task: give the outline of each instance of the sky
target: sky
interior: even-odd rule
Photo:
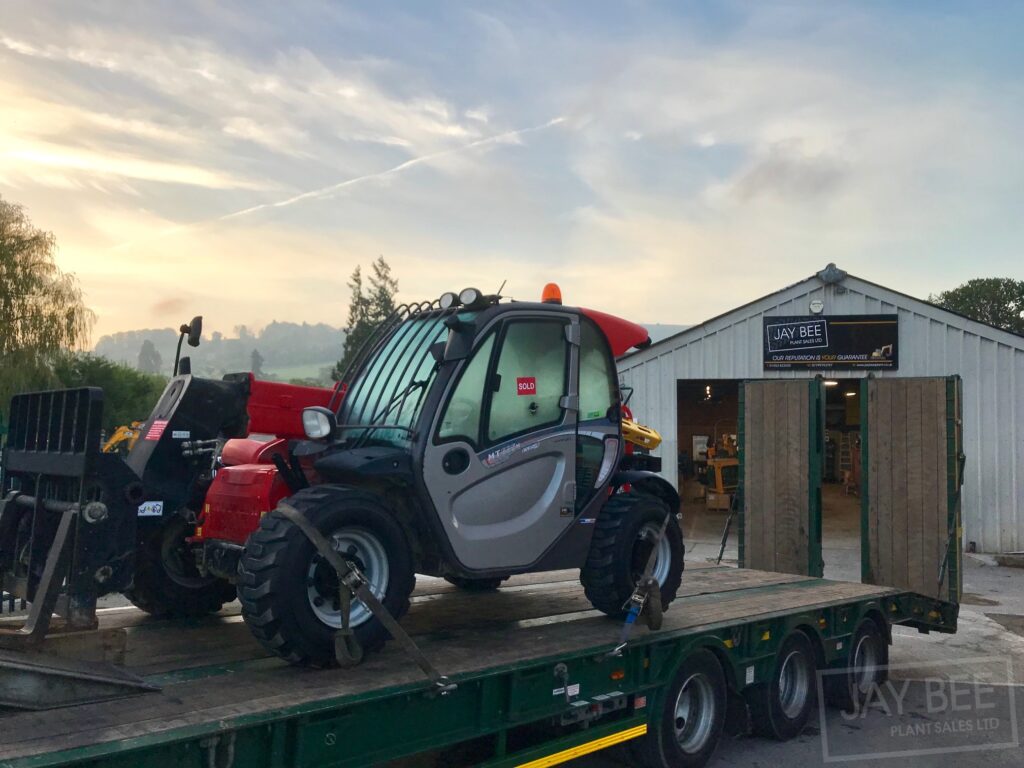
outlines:
[[[832,262],[854,274],[922,298],[981,275],[1024,278],[1024,154],[1019,150],[1024,124],[1024,4],[926,2],[875,3],[433,2],[65,2],[0,0],[0,197],[23,204],[36,225],[57,235],[59,266],[77,275],[98,318],[93,337],[127,329],[173,326],[202,313],[208,330],[263,326],[274,319],[345,324],[351,271],[383,254],[400,280],[400,299],[419,300],[468,286],[533,300],[547,281],[560,283],[566,303],[593,307],[644,322],[695,323],[802,279]]]

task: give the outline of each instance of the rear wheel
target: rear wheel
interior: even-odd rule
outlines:
[[[781,740],[788,740],[802,732],[812,714],[816,699],[816,660],[813,646],[809,638],[802,631],[794,631],[784,642],[776,655],[772,678],[769,682],[751,688],[746,692],[753,730],[758,735]]]
[[[660,585],[662,607],[666,608],[675,597],[682,579],[684,550],[681,530],[676,515],[665,502],[654,496],[633,491],[612,496],[600,512],[586,562],[581,572],[581,579],[586,595],[595,608],[614,618],[625,618],[623,607],[642,576],[652,550],[657,547],[657,554],[652,575]],[[658,534],[667,516],[668,522],[664,536],[659,539]]]
[[[492,591],[498,589],[501,584],[506,580],[506,577],[480,578],[470,578],[447,575],[443,578],[450,583],[463,590],[473,592]]]
[[[235,587],[226,581],[213,576],[205,576],[199,572],[187,537],[194,535],[194,528],[181,515],[174,515],[144,531],[136,554],[135,571],[132,585],[124,594],[135,605],[153,616],[179,618],[196,617],[215,612],[236,597]]]
[[[825,674],[826,701],[832,706],[848,711],[855,711],[865,702],[874,686],[885,683],[888,660],[888,645],[886,639],[876,623],[869,618],[862,621],[853,635],[845,668],[840,672]]]
[[[684,660],[666,693],[658,727],[652,729],[634,744],[632,751],[636,762],[647,768],[698,768],[706,764],[711,757],[719,741],[726,719],[727,684],[721,666],[712,652],[705,650],[696,650]]]
[[[263,516],[259,529],[250,536],[240,566],[239,594],[243,616],[257,640],[267,649],[294,664],[324,667],[335,665],[334,634],[342,627],[341,604],[337,575],[296,525],[275,511]],[[410,597],[415,581],[412,553],[402,529],[379,497],[365,491],[329,486],[317,486],[300,491],[289,498],[288,504],[300,512],[366,577],[371,591],[397,620],[408,610]],[[352,600],[349,623],[362,649],[367,652],[381,648],[389,632],[361,601]]]

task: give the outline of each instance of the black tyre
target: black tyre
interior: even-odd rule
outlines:
[[[678,519],[665,502],[653,496],[632,491],[613,495],[603,507],[598,517],[588,556],[580,577],[587,597],[595,608],[614,618],[623,619],[626,614],[623,608],[639,581],[665,518],[669,515],[669,522],[661,542],[653,573],[660,585],[662,607],[666,609],[675,597],[683,574],[684,545]]]
[[[217,611],[226,603],[236,599],[236,588],[226,581],[213,576],[204,576],[199,572],[190,546],[186,538],[194,534],[194,527],[178,514],[156,524],[149,524],[143,531],[136,555],[133,585],[123,593],[135,606],[154,616],[176,618],[198,617]]]
[[[828,673],[824,676],[826,701],[831,706],[848,711],[855,711],[863,705],[874,686],[884,683],[887,678],[888,650],[888,642],[874,620],[864,619],[859,625],[851,640],[848,658],[841,672]]]
[[[696,650],[686,658],[666,692],[657,727],[649,729],[648,733],[631,745],[632,764],[650,768],[699,768],[709,761],[719,741],[726,719],[727,685],[721,666],[712,652],[705,650]]]
[[[816,658],[813,645],[807,635],[800,631],[794,631],[783,643],[776,655],[772,678],[769,682],[749,688],[745,693],[750,711],[750,719],[753,730],[757,735],[787,741],[802,732],[814,710],[817,699]]]
[[[506,580],[506,577],[478,578],[470,578],[447,575],[443,578],[450,583],[463,590],[473,592],[493,591],[499,588],[502,583]]]
[[[264,516],[259,529],[250,536],[240,564],[239,595],[244,619],[259,642],[269,650],[293,664],[322,667],[335,666],[334,637],[342,623],[337,575],[297,526],[275,511]],[[411,549],[403,531],[379,496],[364,491],[334,486],[316,486],[302,490],[289,498],[288,504],[299,511],[360,568],[369,581],[371,590],[396,619],[407,612],[415,578]],[[351,602],[350,624],[364,653],[379,649],[390,635],[360,600]]]

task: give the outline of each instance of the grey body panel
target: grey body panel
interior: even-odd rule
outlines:
[[[429,442],[424,453],[423,480],[458,563],[470,570],[525,569],[538,560],[573,524],[575,517],[576,479],[576,444],[578,389],[578,318],[567,314],[557,318],[566,322],[569,375],[561,402],[564,416],[559,424],[523,434],[480,450],[465,441]],[[446,458],[461,451],[468,455],[468,465],[454,475],[445,469]],[[440,407],[431,426],[431,435],[436,435],[444,408]],[[451,378],[443,403],[460,380],[458,375]],[[537,319],[551,320],[552,313],[545,313]]]

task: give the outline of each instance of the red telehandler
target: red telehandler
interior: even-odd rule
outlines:
[[[651,343],[644,327],[595,310],[563,306],[557,286],[549,285],[540,303],[505,301],[473,289],[401,308],[370,337],[336,391],[280,387],[244,377],[217,382],[179,375],[171,383],[125,462],[98,450],[98,393],[86,389],[15,397],[6,469],[17,485],[0,507],[0,576],[32,601],[34,614],[50,614],[62,590],[70,618],[91,618],[97,594],[122,590],[146,610],[192,614],[215,609],[237,587],[245,621],[264,647],[294,664],[321,666],[354,662],[392,636],[404,641],[397,620],[407,611],[416,573],[444,577],[465,588],[492,588],[513,574],[577,568],[590,603],[611,617],[632,620],[647,603],[658,612],[674,600],[683,570],[683,544],[675,488],[627,454],[615,356]],[[188,592],[178,578],[166,593],[150,586],[171,576],[168,561],[190,577]],[[244,435],[247,415],[250,429],[278,435],[270,442],[223,440]],[[165,534],[152,540],[139,533],[153,523]],[[258,420],[269,416],[279,421],[265,428]]]

